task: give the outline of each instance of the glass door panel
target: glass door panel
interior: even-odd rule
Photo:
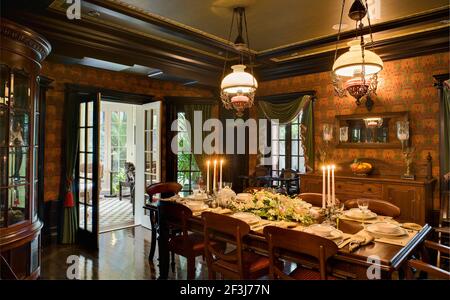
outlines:
[[[89,94],[91,95],[79,97],[80,106],[79,137],[77,175],[78,193],[79,233],[81,242],[98,248],[98,227],[99,183],[99,126],[100,116],[99,112],[100,104],[100,94]]]

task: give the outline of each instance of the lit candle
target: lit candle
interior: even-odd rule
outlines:
[[[11,88],[10,95],[12,98],[14,94],[14,73],[11,74],[10,84]]]
[[[210,181],[210,162],[208,159],[207,164],[207,181],[206,185],[207,193],[209,193],[210,189],[210,185],[209,187]]]
[[[217,190],[216,189],[216,176],[217,164],[217,160],[214,160],[213,176],[213,191]]]
[[[327,165],[327,201],[329,206],[331,203],[331,195],[330,190],[331,192],[330,184],[331,186],[330,177],[330,173],[331,169],[330,165]]]
[[[219,190],[223,189],[222,188],[222,171],[223,161],[225,160],[221,159],[220,162],[220,175]]]
[[[322,166],[323,176],[323,181],[322,198],[322,208],[325,209],[326,207],[326,195],[325,197],[326,191],[326,184],[325,179],[326,181],[325,177],[326,179],[325,170],[326,170],[325,166]]]
[[[336,204],[335,193],[335,165],[333,165],[331,166],[332,178],[332,204],[334,205]]]

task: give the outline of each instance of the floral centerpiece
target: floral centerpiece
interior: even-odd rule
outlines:
[[[230,203],[230,208],[234,210],[245,212],[249,212],[259,216],[262,218],[274,221],[291,221],[298,222],[306,226],[314,223],[314,219],[310,212],[311,205],[298,198],[292,198],[288,196],[277,193],[275,193],[265,190],[255,191],[252,196],[247,199],[240,199]]]

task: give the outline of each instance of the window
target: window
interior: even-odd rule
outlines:
[[[298,116],[289,124],[283,125],[273,123],[271,127],[272,167],[272,176],[279,176],[282,169],[291,169],[305,173],[305,161],[301,138],[301,124],[302,112],[300,112]]]
[[[194,155],[189,152],[191,151],[185,151],[186,149],[190,149],[190,141],[186,126],[185,112],[180,112],[177,114],[178,120],[178,139],[177,143],[178,147],[177,154],[177,182],[181,184],[182,188],[181,192],[184,194],[188,194],[192,192],[194,183],[196,184],[202,175],[200,170],[195,160]]]

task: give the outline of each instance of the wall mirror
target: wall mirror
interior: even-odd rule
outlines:
[[[397,121],[408,121],[409,117],[407,112],[393,112],[391,113],[375,113],[348,115],[340,115],[336,116],[336,135],[337,147],[345,148],[401,148],[401,142],[398,140],[396,131]]]

